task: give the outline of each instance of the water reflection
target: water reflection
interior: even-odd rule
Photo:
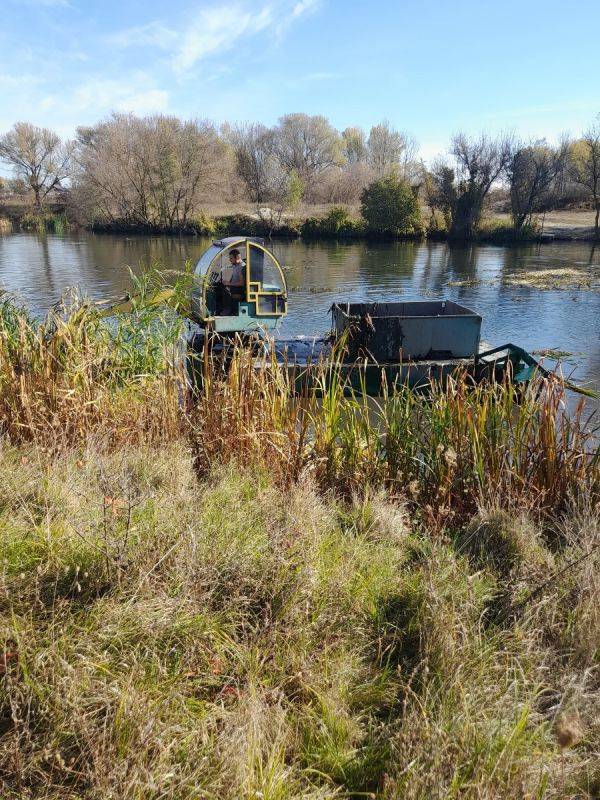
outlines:
[[[327,311],[335,300],[390,300],[447,297],[477,310],[484,318],[482,334],[485,340],[496,345],[510,340],[531,350],[554,348],[575,353],[564,368],[573,369],[575,378],[600,387],[600,292],[577,290],[542,291],[531,287],[505,285],[506,278],[524,270],[563,267],[587,268],[600,264],[600,247],[577,243],[532,245],[509,248],[476,245],[449,247],[442,243],[305,243],[297,241],[274,243],[273,250],[286,269],[290,290],[289,314],[281,326],[281,335],[312,335],[326,332],[331,322]],[[18,295],[37,313],[42,313],[56,301],[65,287],[74,286],[99,299],[122,295],[131,286],[127,266],[139,271],[141,264],[159,263],[170,269],[181,269],[187,260],[196,261],[210,241],[198,238],[160,237],[130,237],[84,234],[62,237],[20,233],[0,237],[0,286]]]

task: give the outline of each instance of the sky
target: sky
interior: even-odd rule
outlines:
[[[370,0],[27,0],[0,0],[0,132],[25,119],[71,137],[78,125],[89,125],[113,112],[159,113],[224,122],[259,121],[271,125],[283,114],[297,111],[326,115],[339,130],[352,124],[367,128],[383,119],[415,136],[426,160],[446,151],[451,134],[462,129],[469,133],[513,131],[525,138],[556,140],[562,132],[579,133],[600,113],[600,0]]]

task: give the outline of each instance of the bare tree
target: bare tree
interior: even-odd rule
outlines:
[[[234,148],[237,172],[246,187],[251,201],[259,205],[267,201],[273,181],[274,160],[276,156],[276,139],[274,131],[259,123],[249,123],[235,127],[231,135],[231,140]]]
[[[304,190],[309,196],[318,175],[328,168],[342,162],[342,144],[340,135],[324,116],[311,116],[299,113],[281,116],[276,133],[276,150],[281,163],[290,174],[294,170],[303,184]]]
[[[591,197],[595,213],[594,233],[596,239],[600,239],[600,114],[596,122],[586,131],[581,139],[573,144],[571,148],[569,163],[569,171],[573,180],[587,191]]]
[[[41,210],[46,197],[52,192],[62,187],[63,182],[72,174],[72,163],[73,143],[69,142],[63,143],[58,135],[49,129],[41,128],[25,122],[17,122],[10,131],[0,137],[0,160],[12,166],[18,178],[25,180],[33,193],[36,210]]]
[[[520,230],[526,223],[530,224],[535,214],[542,210],[549,202],[557,178],[563,170],[567,154],[567,147],[565,143],[556,148],[549,147],[544,139],[527,145],[517,143],[508,161],[506,170],[510,189],[511,210],[515,229]]]
[[[184,227],[215,184],[223,156],[223,147],[212,124],[204,121],[182,121],[174,117],[156,116],[141,118],[132,115],[117,114],[91,128],[79,128],[77,154],[78,170],[75,180],[75,190],[96,216],[128,225],[154,226],[166,229],[179,229]]]
[[[342,134],[344,154],[346,163],[350,165],[361,164],[367,161],[368,157],[368,147],[365,133],[363,129],[359,127],[349,127],[344,130]]]
[[[278,160],[272,160],[266,199],[269,201],[267,206],[257,208],[258,217],[267,225],[269,237],[275,228],[280,225],[285,214],[294,211],[297,207],[301,199],[303,191],[303,184],[295,170],[287,171]]]
[[[391,169],[400,165],[407,144],[406,135],[392,128],[388,121],[384,121],[371,128],[368,140],[369,162],[377,178],[382,177],[389,173]]]
[[[373,179],[373,172],[365,162],[352,163],[347,163],[342,167],[333,167],[321,173],[312,191],[311,198],[316,203],[357,205],[363,190]]]
[[[419,145],[416,138],[405,132],[402,134],[404,141],[404,147],[400,159],[398,172],[400,177],[413,185],[417,185],[421,183],[422,175],[421,164],[419,160]]]
[[[485,199],[492,186],[506,170],[513,150],[512,139],[508,136],[502,136],[497,139],[490,139],[485,134],[475,139],[469,139],[463,132],[453,136],[450,152],[454,157],[456,165],[455,198],[452,205],[452,221],[449,234],[456,238],[472,238],[480,221]]]

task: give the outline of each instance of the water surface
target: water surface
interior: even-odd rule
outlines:
[[[275,241],[272,249],[285,268],[289,286],[289,312],[280,329],[281,336],[322,334],[330,328],[329,308],[334,301],[361,300],[393,301],[426,298],[450,298],[477,311],[483,318],[482,338],[493,346],[512,342],[532,351],[551,348],[572,353],[563,363],[563,369],[591,387],[600,388],[600,291],[581,289],[544,290],[506,285],[506,280],[525,271],[566,267],[600,270],[600,248],[589,244],[564,243],[510,247],[482,245],[452,246],[442,243],[314,243]],[[206,239],[175,237],[131,237],[81,233],[63,236],[18,233],[0,237],[0,287],[14,293],[38,315],[46,311],[68,286],[76,286],[88,295],[100,299],[118,296],[130,288],[129,266],[137,273],[142,265],[156,261],[171,269],[181,269],[187,260],[196,261],[210,242]]]

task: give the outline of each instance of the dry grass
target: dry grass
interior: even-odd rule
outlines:
[[[336,798],[595,798],[600,790],[599,569],[599,462],[582,409],[570,420],[563,415],[564,386],[553,380],[539,382],[520,395],[509,384],[476,389],[459,379],[425,397],[398,388],[376,403],[346,392],[335,371],[316,393],[293,393],[288,374],[269,361],[257,369],[243,352],[236,353],[227,375],[210,374],[196,398],[185,397],[176,322],[140,304],[132,317],[107,326],[93,309],[76,304],[40,326],[9,304],[3,305],[0,326],[0,789],[1,798],[134,798],[138,800]],[[314,381],[328,377],[319,366]]]
[[[0,429],[14,441],[32,441],[56,447],[89,436],[96,431],[115,443],[121,439],[150,441],[167,439],[180,432],[180,397],[182,390],[181,349],[177,339],[182,326],[166,313],[141,307],[131,316],[111,326],[102,319],[96,310],[75,297],[67,304],[51,314],[42,324],[30,319],[26,311],[0,298]]]
[[[463,375],[424,395],[400,386],[383,388],[383,396],[376,400],[358,392],[351,392],[334,367],[317,363],[298,393],[298,380],[268,359],[259,367],[249,354],[239,350],[233,357],[227,377],[206,382],[191,419],[192,435],[198,465],[210,466],[232,456],[242,464],[264,464],[284,486],[309,473],[323,490],[333,489],[346,498],[367,488],[384,487],[390,495],[408,503],[429,526],[442,529],[472,515],[478,507],[526,508],[532,515],[557,514],[576,497],[600,497],[600,466],[597,437],[588,422],[583,402],[567,417],[565,387],[557,378],[536,378],[526,390],[507,382],[475,386]]]
[[[543,233],[552,234],[560,237],[565,236],[591,241],[593,237],[595,212],[587,209],[560,210],[551,211],[539,216],[538,221],[541,228],[543,221]],[[489,216],[489,220],[509,226],[512,222],[510,214],[495,213]]]
[[[191,454],[182,442],[158,448],[135,447],[108,454],[91,447],[57,456],[33,447],[4,447],[0,456],[1,565],[0,794],[8,798],[213,798],[454,797],[487,798],[597,796],[600,739],[597,671],[600,591],[596,557],[560,577],[518,615],[497,623],[497,605],[514,600],[598,539],[598,514],[580,509],[550,534],[527,521],[484,511],[454,537],[440,541],[382,495],[364,495],[344,504],[326,501],[306,479],[283,492],[259,469],[221,468],[198,483]]]

